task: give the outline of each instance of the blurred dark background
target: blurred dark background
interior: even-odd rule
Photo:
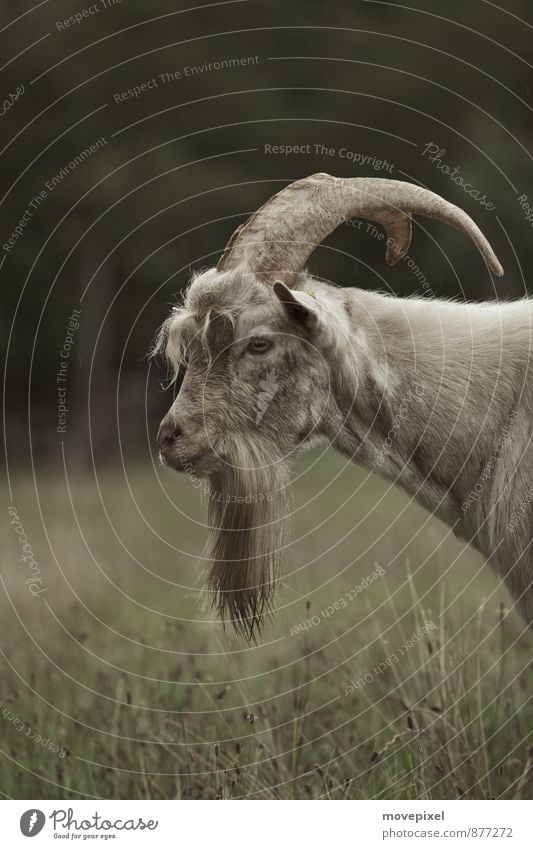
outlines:
[[[362,230],[342,226],[311,259],[311,270],[335,282],[411,295],[474,299],[520,297],[526,290],[533,250],[527,203],[533,204],[532,123],[533,14],[528,0],[509,0],[504,10],[484,0],[443,2],[415,0],[413,7],[380,2],[298,0],[289,4],[239,0],[189,8],[183,3],[108,0],[40,3],[2,0],[0,28],[1,57],[1,334],[5,363],[4,403],[8,462],[62,465],[62,448],[69,464],[126,462],[153,452],[156,426],[171,400],[160,387],[166,370],[145,358],[156,331],[193,270],[213,264],[235,227],[284,183],[320,170],[343,176],[376,176],[417,181],[463,207],[487,234],[506,270],[503,280],[493,280],[472,244],[461,234],[437,222],[418,221],[408,262],[392,270],[385,265],[383,244]],[[289,156],[268,146],[301,145]],[[67,410],[59,419],[61,398]]]

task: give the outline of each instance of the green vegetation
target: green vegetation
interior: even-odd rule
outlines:
[[[529,798],[532,775],[527,736],[531,727],[529,696],[531,638],[515,611],[506,612],[509,597],[480,557],[460,545],[444,527],[393,489],[330,453],[321,458],[310,456],[299,466],[296,485],[297,506],[275,621],[267,624],[258,646],[248,646],[211,621],[210,607],[201,601],[198,564],[192,555],[201,553],[205,509],[189,481],[159,470],[108,471],[95,482],[90,476],[40,477],[37,485],[42,522],[32,479],[18,477],[13,482],[13,499],[43,576],[46,593],[33,599],[28,591],[17,536],[8,524],[1,569],[9,600],[1,621],[2,653],[0,700],[0,791],[10,798],[110,798]],[[35,734],[63,749],[58,755],[41,744]]]

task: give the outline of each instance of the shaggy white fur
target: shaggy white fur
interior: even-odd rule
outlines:
[[[166,349],[175,376],[185,367],[185,380],[169,415],[179,426],[175,443],[219,493],[261,496],[263,502],[212,509],[210,553],[214,563],[209,582],[222,612],[250,637],[269,605],[283,537],[287,470],[291,455],[323,438],[360,464],[399,484],[484,554],[506,582],[528,624],[533,625],[533,511],[533,451],[531,445],[533,387],[531,375],[532,303],[528,299],[511,303],[468,304],[419,298],[401,299],[356,289],[340,289],[300,273],[294,289],[266,285],[244,271],[218,272],[212,269],[194,277],[181,306],[175,309],[163,328],[156,347]],[[258,386],[267,374],[280,384],[263,416],[256,416]],[[177,468],[182,468],[170,455],[164,459]]]

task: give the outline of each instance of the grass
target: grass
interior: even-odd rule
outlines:
[[[46,591],[38,600],[29,594],[17,536],[7,521],[2,552],[3,614],[1,623],[0,791],[12,798],[351,798],[366,799],[531,798],[533,777],[532,756],[528,738],[531,728],[531,639],[502,586],[478,555],[459,544],[444,526],[381,481],[331,455],[309,457],[296,471],[297,504],[276,615],[256,647],[247,645],[212,621],[212,612],[202,601],[197,560],[205,535],[203,505],[188,479],[136,466],[99,475],[38,476],[13,478],[13,500],[40,567]],[[44,747],[36,735],[62,749],[58,754]]]

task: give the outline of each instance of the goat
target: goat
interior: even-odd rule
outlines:
[[[210,535],[207,551],[211,562],[207,583],[223,620],[231,620],[237,631],[251,639],[271,610],[289,506],[287,497],[290,459],[301,450],[327,442],[355,462],[395,482],[484,554],[507,584],[527,624],[533,626],[533,512],[526,508],[533,499],[533,453],[530,445],[533,399],[530,360],[532,307],[529,300],[504,303],[467,304],[427,298],[402,299],[356,288],[340,288],[310,277],[302,268],[314,248],[341,222],[361,217],[382,224],[387,236],[386,260],[393,265],[408,254],[413,213],[435,218],[461,229],[472,239],[492,271],[500,277],[504,272],[486,239],[466,213],[430,191],[402,181],[371,178],[342,179],[319,173],[286,186],[236,230],[216,267],[194,276],[181,306],[175,308],[161,329],[155,348],[166,352],[175,377],[184,370],[183,382],[176,399],[161,424],[158,436],[161,461],[172,468],[208,478]]]

